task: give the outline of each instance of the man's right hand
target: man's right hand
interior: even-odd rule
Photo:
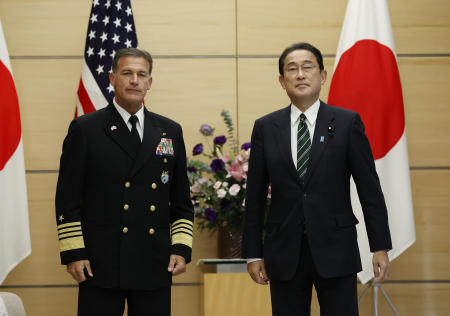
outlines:
[[[268,278],[263,260],[256,260],[258,261],[254,261],[247,264],[247,268],[248,272],[253,280],[257,283],[259,284],[266,285],[268,284],[269,278]]]
[[[72,262],[67,265],[67,272],[71,274],[74,279],[79,283],[80,283],[86,280],[86,277],[84,273],[84,269],[85,267],[90,277],[94,277],[91,269],[89,260],[80,260],[78,261]]]

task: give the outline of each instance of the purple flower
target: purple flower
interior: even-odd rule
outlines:
[[[225,165],[225,164],[222,160],[217,158],[218,159],[214,159],[210,165],[212,171],[217,173],[223,170]]]
[[[187,166],[187,171],[194,173],[197,171],[197,168],[196,168],[192,166]]]
[[[219,145],[220,146],[227,142],[225,141],[227,140],[225,136],[223,135],[219,136],[218,136],[214,138],[214,141],[213,141],[215,145]]]
[[[249,142],[245,142],[247,143],[242,144],[241,149],[246,151],[247,150],[251,147],[251,143]]]
[[[193,149],[193,154],[194,156],[197,155],[201,154],[203,151],[203,146],[200,142],[199,144],[195,145]]]
[[[211,208],[206,208],[204,212],[205,219],[211,222],[216,222],[217,220],[217,215],[215,211]]]
[[[200,128],[200,132],[205,136],[211,136],[213,132],[213,130],[211,126],[207,124],[202,124]]]
[[[221,199],[220,203],[220,207],[222,211],[227,211],[230,207],[231,201],[229,199],[225,198]]]

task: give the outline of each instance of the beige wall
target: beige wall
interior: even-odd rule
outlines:
[[[258,117],[289,103],[277,81],[277,56],[286,46],[299,41],[311,41],[326,55],[325,65],[331,75],[347,0],[304,1],[300,0],[132,0],[139,44],[156,56],[153,86],[146,101],[152,111],[174,118],[183,125],[188,152],[200,139],[197,130],[201,123],[215,124],[220,132],[225,131],[219,115],[221,108],[230,110],[242,142],[249,140],[253,121]],[[59,263],[53,204],[61,144],[74,113],[76,91],[79,80],[91,0],[0,0],[0,14],[10,55],[20,102],[28,185],[33,253],[9,274],[1,289],[18,293],[24,299],[29,315],[75,315],[76,288],[67,286],[74,284]],[[450,205],[450,113],[447,103],[450,93],[450,3],[446,0],[396,0],[389,3],[404,95],[411,174],[417,234],[417,242],[392,264],[391,280],[396,282],[386,285],[401,315],[442,315],[450,313],[450,232],[450,217],[447,212]],[[193,262],[185,275],[176,278],[173,290],[173,315],[198,316],[201,310],[201,272],[194,262],[199,258],[216,256],[215,238],[196,231]],[[329,80],[320,97],[326,101],[329,87]],[[366,300],[362,309],[369,314],[370,300]]]

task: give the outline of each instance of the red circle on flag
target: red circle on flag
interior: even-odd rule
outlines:
[[[403,100],[400,79],[396,59],[391,49],[373,40],[362,40],[357,42],[349,49],[343,53],[332,79],[328,101],[329,104],[349,109],[359,113],[365,126],[375,160],[379,159],[385,156],[399,140],[403,133],[405,124]]]
[[[7,68],[0,59],[0,137],[0,170],[2,170],[15,151],[20,141],[21,135],[20,115],[17,95],[12,76],[8,68]]]

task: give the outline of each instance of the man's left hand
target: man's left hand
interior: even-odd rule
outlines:
[[[389,276],[390,264],[388,256],[386,251],[384,250],[379,250],[381,251],[376,251],[373,256],[373,267],[375,276],[374,283],[379,283],[385,281],[388,277]]]
[[[184,257],[177,255],[172,254],[170,257],[170,263],[169,261],[168,271],[172,273],[174,276],[184,273],[186,270],[186,262],[184,258]]]

